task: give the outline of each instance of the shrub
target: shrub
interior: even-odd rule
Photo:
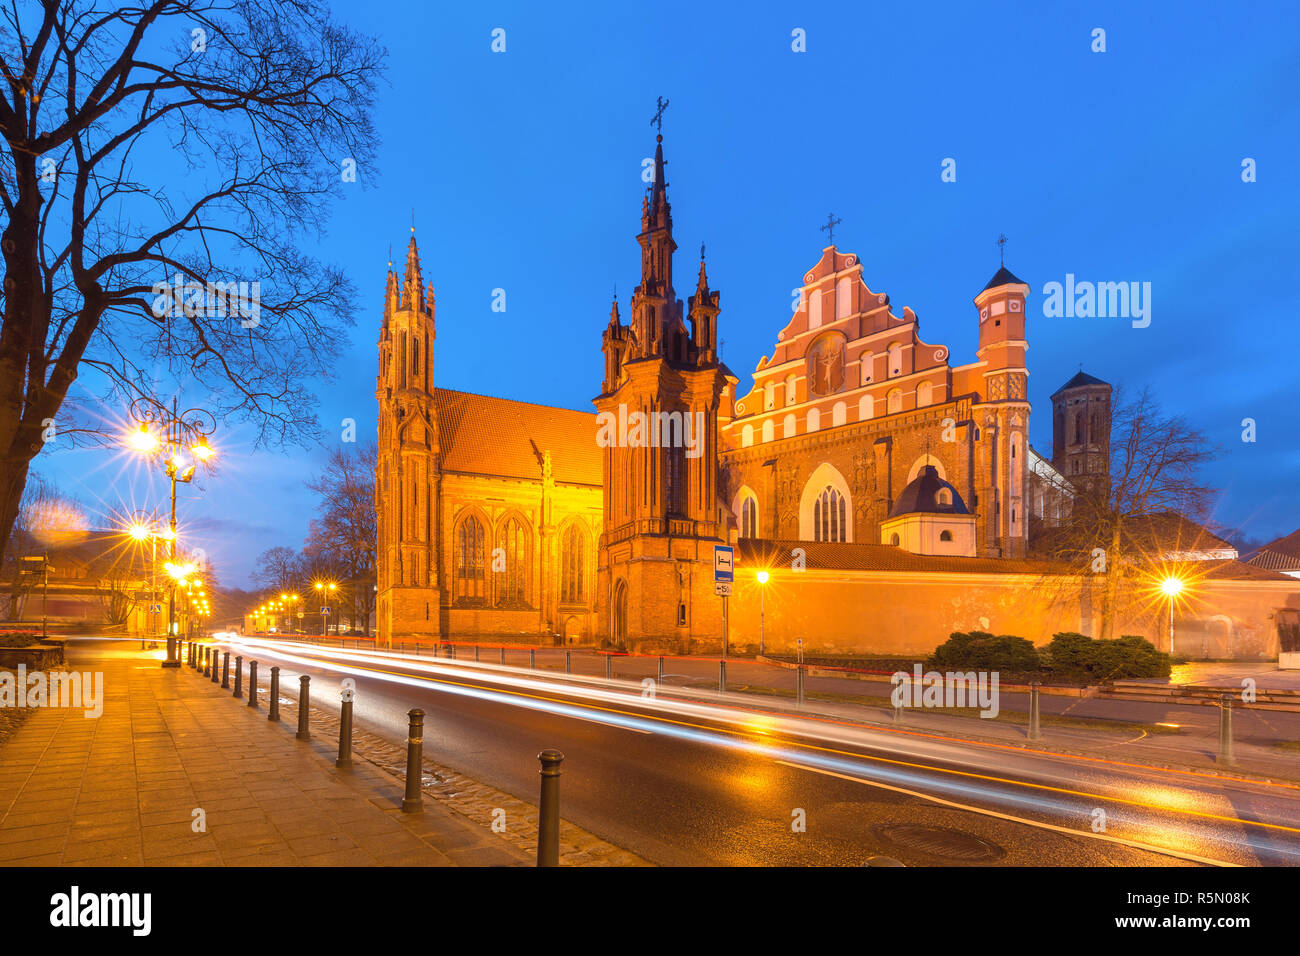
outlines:
[[[987,671],[1027,672],[1039,670],[1040,665],[1039,655],[1032,643],[1026,639],[1009,635],[995,636],[986,632],[975,631],[967,633],[955,632],[926,660],[926,669],[971,669]]]
[[[1114,640],[1095,640],[1074,632],[1056,633],[1044,654],[1053,675],[1073,682],[1094,684],[1106,680],[1137,678],[1168,677],[1171,670],[1170,655],[1158,651],[1146,638],[1135,635],[1126,635]]]
[[[35,632],[0,632],[0,647],[11,648],[21,648],[36,645],[40,642],[40,634]]]

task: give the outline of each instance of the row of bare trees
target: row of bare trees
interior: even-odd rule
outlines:
[[[320,621],[313,619],[321,602],[333,607],[331,618],[351,630],[357,630],[368,636],[375,603],[375,552],[377,536],[374,491],[375,446],[334,450],[322,472],[307,483],[307,488],[316,495],[317,507],[306,538],[300,550],[278,545],[261,553],[253,577],[267,599],[286,593],[298,593],[302,607],[313,627]],[[333,582],[338,587],[327,602],[314,587],[316,582]]]

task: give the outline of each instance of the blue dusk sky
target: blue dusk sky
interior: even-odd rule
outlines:
[[[315,500],[302,484],[321,467],[346,418],[355,418],[362,441],[374,438],[376,349],[389,247],[400,271],[413,211],[425,278],[437,288],[436,380],[440,386],[590,411],[602,377],[600,339],[616,284],[624,319],[637,278],[642,159],[653,155],[655,97],[671,100],[662,126],[678,252],[677,294],[693,291],[699,245],[707,242],[709,280],[721,292],[723,357],[749,390],[750,374],[791,316],[792,291],[827,243],[820,226],[835,213],[837,247],[860,257],[867,286],[918,312],[923,340],[949,346],[953,365],[974,361],[978,318],[971,300],[999,267],[998,235],[1007,235],[1006,265],[1033,289],[1028,315],[1032,444],[1050,455],[1050,395],[1080,368],[1130,392],[1149,386],[1166,411],[1184,415],[1224,449],[1206,477],[1221,492],[1215,519],[1264,541],[1300,526],[1296,386],[1300,186],[1300,31],[1292,4],[1150,3],[703,4],[699,2],[455,4],[410,0],[340,3],[337,16],[388,47],[388,82],[378,98],[379,168],[361,168],[315,252],[345,267],[362,294],[344,360],[319,390],[326,444],[275,452],[255,451],[247,425],[221,428],[222,470],[182,493],[181,520],[191,542],[211,555],[223,585],[246,587],[257,554],[276,544],[300,547]],[[35,468],[92,505],[120,511],[166,504],[163,476],[97,450],[60,450],[54,442]],[[1046,317],[1044,285],[1075,281],[1150,282],[1150,325],[1136,329],[1128,318]],[[505,30],[506,52],[491,51],[493,29]],[[1257,441],[1242,442],[1244,418],[1255,420]],[[1244,159],[1254,159],[1258,181],[1243,182]],[[506,290],[506,312],[491,310],[496,288]],[[955,160],[956,182],[942,181],[944,159]],[[793,52],[793,30],[804,30],[807,52]],[[1105,29],[1105,52],[1093,52],[1095,29]]]

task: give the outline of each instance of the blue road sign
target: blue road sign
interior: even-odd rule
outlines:
[[[732,546],[719,546],[714,547],[714,562],[715,582],[730,582],[734,581],[733,550]]]

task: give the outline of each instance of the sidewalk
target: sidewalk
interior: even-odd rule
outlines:
[[[334,740],[296,741],[293,726],[268,722],[264,678],[258,709],[187,668],[162,669],[156,652],[141,652],[128,643],[106,650],[72,652],[69,669],[103,671],[105,697],[102,716],[90,720],[80,708],[37,708],[0,747],[0,865],[8,866],[489,865],[532,865],[526,854],[426,797],[422,814],[401,814],[402,781],[368,763],[356,760],[352,772],[334,769]],[[206,833],[192,830],[197,809],[206,815]]]

